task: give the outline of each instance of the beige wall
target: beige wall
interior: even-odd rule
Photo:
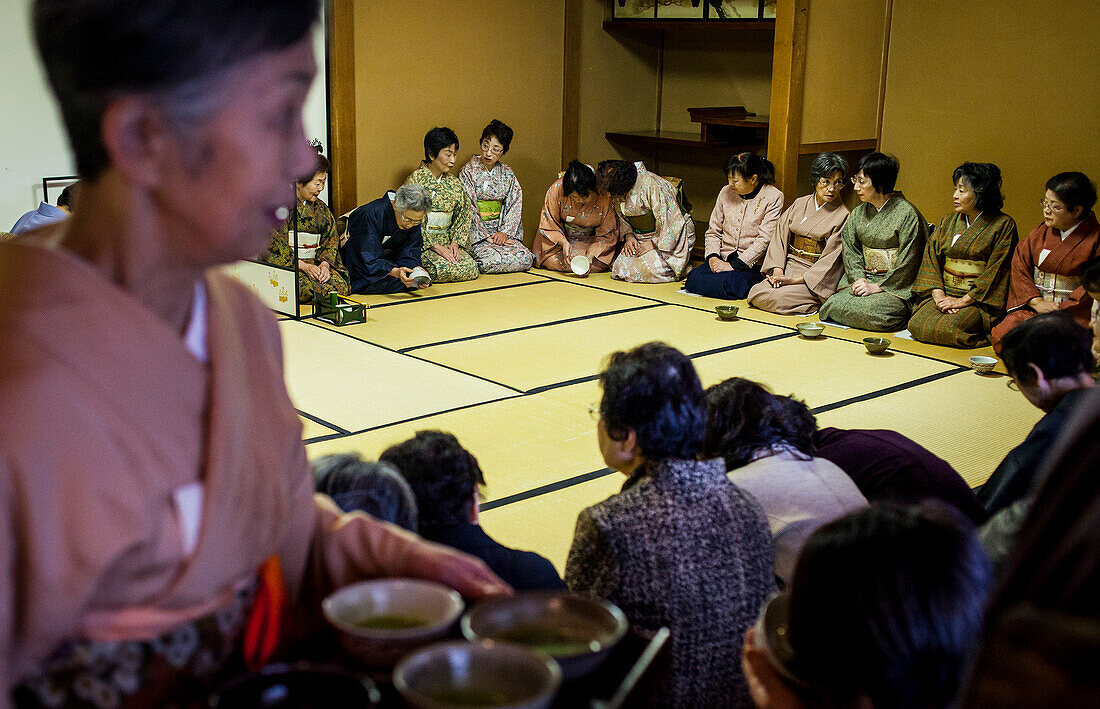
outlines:
[[[938,221],[951,206],[951,172],[964,160],[995,162],[1002,169],[1007,212],[1016,219],[1023,234],[1042,219],[1038,203],[1045,180],[1059,171],[1078,170],[1100,180],[1100,54],[1095,47],[1100,20],[1100,2],[1075,0],[1050,0],[1040,3],[1017,0],[963,3],[952,0],[894,0],[881,148],[898,156],[902,165],[899,184],[930,221]]]
[[[481,130],[494,117],[513,127],[516,136],[504,161],[514,169],[524,190],[524,225],[527,242],[532,238],[547,185],[558,169],[561,151],[564,0],[517,3],[506,0],[482,0],[476,3],[429,0],[412,5],[401,0],[373,0],[356,4],[356,93],[358,197],[362,204],[401,184],[423,156],[423,136],[432,126],[448,126],[457,132],[461,146],[456,171],[477,151]]]

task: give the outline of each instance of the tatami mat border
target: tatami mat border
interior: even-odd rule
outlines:
[[[338,437],[350,435],[349,431],[333,423],[327,421],[300,409],[296,409],[299,415],[313,422],[330,429],[335,432],[334,436]]]
[[[439,295],[421,296],[407,300],[375,304],[368,304],[368,309],[372,309],[417,303],[429,302],[440,299],[469,295],[542,284],[553,282],[557,280],[546,276],[542,276],[545,280],[495,286],[453,293],[448,293]],[[543,274],[531,274],[540,276]]]
[[[600,478],[615,472],[612,468],[604,468],[561,480],[508,496],[480,504],[479,509],[483,511],[487,511],[547,494]]]

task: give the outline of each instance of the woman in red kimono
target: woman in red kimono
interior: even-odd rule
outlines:
[[[1013,256],[1007,305],[1009,313],[992,331],[991,341],[998,352],[1001,338],[1015,326],[1039,313],[1063,310],[1071,314],[1082,327],[1089,328],[1093,301],[1079,281],[1083,264],[1100,255],[1100,225],[1092,209],[1097,200],[1096,186],[1082,172],[1062,172],[1048,180],[1042,204],[1044,221],[1019,243]]]

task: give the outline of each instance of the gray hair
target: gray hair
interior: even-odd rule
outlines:
[[[811,166],[810,175],[812,180],[816,181],[824,177],[828,177],[834,173],[839,172],[842,178],[848,176],[849,166],[846,160],[841,156],[832,152],[825,152],[817,155],[814,159]]]
[[[357,454],[338,454],[321,457],[312,463],[316,491],[328,495],[344,512],[363,511],[378,519],[396,524],[410,531],[416,531],[418,524],[418,510],[415,496],[410,486],[395,468],[387,463],[362,461]]]
[[[423,186],[418,184],[410,183],[402,186],[396,190],[394,205],[397,210],[402,211],[407,211],[428,212],[431,208],[432,202],[430,192]]]

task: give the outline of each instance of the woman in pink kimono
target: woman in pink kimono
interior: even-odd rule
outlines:
[[[569,272],[574,256],[585,256],[589,263],[589,270],[583,274],[608,271],[614,258],[619,236],[617,215],[608,196],[599,193],[594,171],[587,165],[574,159],[569,165],[562,178],[556,181],[547,192],[538,230],[533,245],[536,266],[556,271]]]
[[[475,597],[507,590],[484,564],[359,513],[343,516],[328,497],[315,496],[297,414],[284,386],[279,329],[269,310],[243,285],[215,267],[260,253],[294,197],[288,185],[315,167],[316,154],[305,140],[300,113],[316,71],[310,30],[319,17],[318,3],[301,0],[247,0],[240,2],[113,0],[34,0],[33,15],[38,49],[65,121],[83,187],[80,209],[68,220],[0,244],[0,324],[5,338],[0,368],[0,526],[0,709],[18,706],[115,707],[199,706],[207,688],[236,663],[263,663],[277,644],[319,625],[319,601],[339,586],[367,577],[410,576],[439,580]]]
[[[646,283],[660,283],[678,281],[685,276],[695,238],[695,226],[690,214],[681,209],[674,186],[667,180],[648,171],[641,162],[635,163],[623,160],[605,160],[597,166],[597,179],[601,190],[611,198],[618,214],[622,249],[612,264],[612,277],[619,280]]]
[[[729,185],[720,191],[710,218],[705,240],[705,262],[689,273],[685,287],[687,291],[715,298],[744,299],[752,286],[763,280],[760,266],[783,209],[784,195],[774,184],[774,168],[771,162],[754,153],[744,152],[732,156],[725,166]]]
[[[816,157],[811,166],[811,179],[815,180],[815,192],[798,199],[782,214],[779,225],[773,235],[763,262],[762,271],[766,279],[752,287],[748,294],[749,303],[762,310],[787,315],[813,314],[827,298],[836,292],[843,271],[840,231],[850,212],[841,198],[848,169],[847,161],[835,153],[822,153]]]

